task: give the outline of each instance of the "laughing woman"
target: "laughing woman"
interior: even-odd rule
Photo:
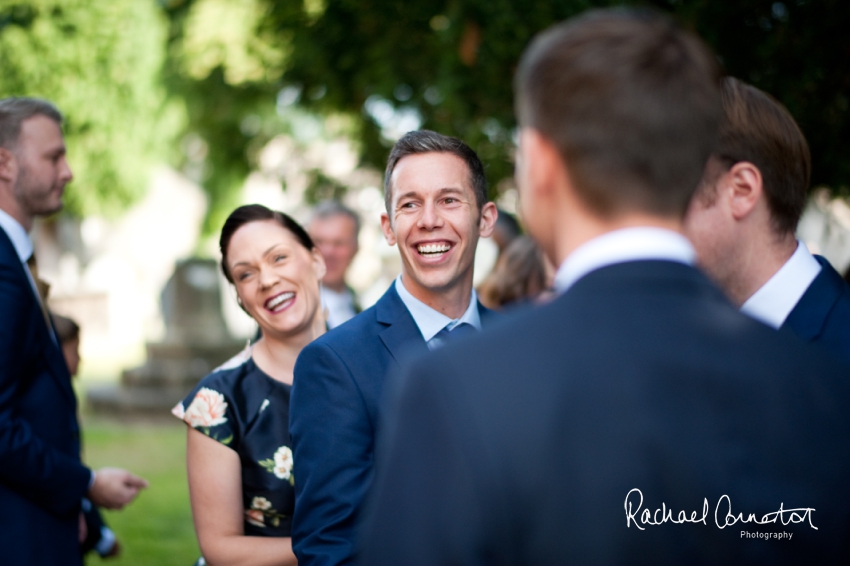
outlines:
[[[187,463],[191,502],[196,532],[205,562],[215,565],[273,565],[296,564],[290,536],[294,498],[291,451],[289,447],[288,410],[294,363],[301,349],[325,331],[319,296],[319,283],[326,269],[320,253],[302,227],[287,216],[256,204],[237,208],[225,222],[220,239],[222,271],[235,287],[239,304],[256,321],[262,331],[262,339],[202,380],[172,412],[188,424]]]

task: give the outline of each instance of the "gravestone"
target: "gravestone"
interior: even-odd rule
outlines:
[[[145,416],[168,415],[169,410],[187,395],[200,379],[244,348],[246,343],[233,339],[229,334],[221,312],[221,292],[216,262],[208,259],[188,259],[179,262],[161,294],[161,305],[166,334],[162,341],[146,344],[146,361],[142,366],[124,371],[119,384],[92,388],[87,393],[88,404],[92,411],[102,414]]]

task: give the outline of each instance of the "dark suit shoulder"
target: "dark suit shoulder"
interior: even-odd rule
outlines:
[[[313,355],[323,355],[321,351],[331,351],[340,360],[347,364],[355,363],[358,359],[381,346],[377,335],[385,327],[376,321],[375,305],[357,315],[336,328],[330,330],[305,347],[298,358],[306,358]]]
[[[712,525],[714,505],[728,494],[737,512],[774,512],[781,504],[817,508],[817,531],[800,527],[794,537],[803,556],[829,554],[824,540],[839,540],[849,521],[847,512],[850,420],[845,407],[850,391],[846,368],[790,333],[776,331],[738,312],[701,273],[687,266],[647,261],[605,267],[588,275],[550,304],[522,314],[493,330],[444,347],[408,369],[388,441],[386,463],[375,492],[385,520],[371,531],[381,534],[379,550],[405,535],[402,551],[425,558],[404,563],[487,563],[480,556],[506,556],[505,563],[547,564],[562,563],[622,564],[640,555],[645,563],[724,563],[753,551],[762,563],[781,563],[784,551],[744,540]],[[706,527],[671,525],[626,528],[623,501],[635,487],[644,491],[644,508],[685,508],[706,498],[712,507]],[[424,515],[442,536],[417,537],[416,526]]]
[[[835,376],[836,364],[792,335],[776,331],[738,312],[700,272],[687,266],[654,265],[668,262],[633,262],[643,264],[614,266],[594,272],[548,305],[506,317],[504,323],[459,344],[452,344],[420,361],[417,373],[446,389],[448,395],[467,393],[474,403],[500,401],[507,435],[511,420],[529,406],[570,406],[587,388],[600,386],[661,388],[665,379],[704,380],[700,387],[719,390],[773,381],[798,384],[804,376],[821,372]]]
[[[342,324],[330,330],[315,340],[312,344],[324,344],[332,347],[340,344],[344,344],[363,336],[364,333],[372,334],[380,329],[381,325],[377,322],[376,315],[376,305],[373,306],[361,312]]]
[[[826,259],[820,256],[814,256],[823,268],[803,295],[782,326],[791,330],[805,340],[819,344],[850,361],[850,287]]]

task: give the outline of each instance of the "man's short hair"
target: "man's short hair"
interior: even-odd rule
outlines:
[[[521,126],[535,129],[556,146],[580,198],[597,214],[607,218],[621,212],[637,210],[654,214],[682,217],[716,139],[720,110],[719,87],[721,73],[713,55],[697,37],[678,28],[670,19],[651,11],[595,10],[543,32],[524,53],[516,77],[516,110]]]
[[[767,93],[730,76],[723,81],[721,95],[723,112],[718,141],[712,156],[715,166],[706,169],[706,178],[700,189],[699,197],[709,204],[713,202],[715,194],[715,183],[719,175],[726,172],[736,163],[749,162],[756,166],[761,173],[763,190],[771,217],[772,228],[779,234],[794,233],[806,204],[811,172],[811,159],[808,144],[803,134],[787,109]]]
[[[345,216],[351,219],[354,223],[355,228],[354,233],[355,241],[361,227],[361,221],[359,216],[356,212],[339,201],[335,200],[325,200],[320,202],[314,207],[310,221],[325,219],[337,216]]]
[[[396,142],[389,155],[384,179],[384,193],[387,212],[391,214],[392,196],[391,177],[395,167],[400,160],[409,155],[431,153],[447,153],[457,156],[465,162],[470,172],[470,183],[474,193],[479,212],[487,202],[487,182],[483,165],[475,152],[461,140],[457,138],[443,135],[429,130],[410,131]]]
[[[61,125],[63,120],[62,115],[54,105],[46,100],[23,97],[11,97],[0,100],[0,148],[12,149],[16,146],[21,130],[21,124],[26,120],[38,115],[46,116]]]

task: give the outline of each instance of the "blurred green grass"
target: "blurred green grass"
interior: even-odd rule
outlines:
[[[185,426],[175,420],[174,424],[154,423],[127,423],[88,417],[83,421],[84,462],[95,469],[105,466],[122,467],[142,476],[150,482],[150,487],[142,492],[136,500],[122,511],[102,511],[104,518],[115,533],[122,547],[121,557],[104,561],[95,554],[90,554],[86,563],[90,566],[101,563],[117,566],[190,566],[200,555],[194,532],[185,471]]]

